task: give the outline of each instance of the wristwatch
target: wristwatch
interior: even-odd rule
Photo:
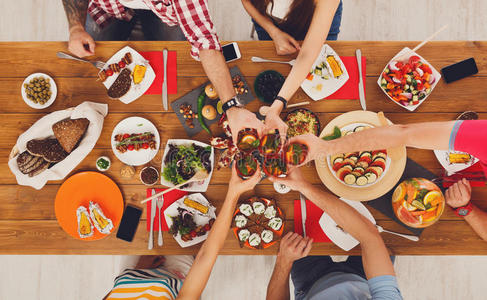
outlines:
[[[222,109],[225,114],[230,108],[235,107],[242,107],[245,105],[237,98],[239,97],[235,96],[229,100],[222,105]]]
[[[465,217],[466,216],[472,211],[473,207],[470,201],[467,205],[455,208],[454,209],[456,215],[461,217]]]

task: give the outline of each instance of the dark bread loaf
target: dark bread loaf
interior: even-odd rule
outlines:
[[[69,153],[74,149],[86,131],[89,124],[89,120],[85,118],[79,119],[68,119],[62,120],[54,124],[52,127],[54,134],[59,143],[66,152]]]

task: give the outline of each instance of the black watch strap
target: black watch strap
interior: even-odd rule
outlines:
[[[230,108],[235,107],[239,107],[240,105],[235,97],[234,97],[223,104],[222,107],[223,112],[226,113]]]
[[[285,109],[287,107],[287,103],[288,101],[284,98],[280,96],[276,96],[275,100],[281,101],[283,104]]]

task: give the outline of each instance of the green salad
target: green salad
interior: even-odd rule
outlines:
[[[211,146],[203,147],[199,146],[193,143],[194,144],[182,145],[177,145],[169,144],[169,150],[164,161],[164,168],[162,174],[163,178],[175,185],[183,183],[193,177],[196,172],[205,169],[209,174],[212,168],[210,159],[211,155]]]

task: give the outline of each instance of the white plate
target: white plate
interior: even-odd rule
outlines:
[[[324,212],[319,221],[320,226],[328,238],[335,244],[344,250],[348,251],[352,249],[360,243],[353,236],[339,228],[334,220],[325,212]],[[351,206],[374,224],[377,224],[374,218],[370,212],[361,202],[339,198],[343,201]]]
[[[441,78],[441,74],[426,60],[421,56],[407,47],[405,47],[393,58],[386,65],[381,73],[377,82],[380,88],[386,95],[391,101],[404,108],[410,111],[416,110],[431,94]],[[401,56],[403,62],[410,59],[409,58],[414,55],[418,56],[422,62],[428,64],[432,71],[432,73],[435,77],[435,82],[431,86],[431,90],[429,94],[427,94],[425,98],[421,100],[418,104],[414,105],[405,106],[393,100],[384,90],[381,85],[382,75],[391,62],[395,60]]]
[[[48,107],[53,104],[55,100],[57,95],[57,87],[55,82],[52,77],[44,73],[34,73],[25,78],[25,79],[22,84],[21,89],[21,94],[23,99],[26,104],[32,108],[37,109],[43,109]],[[41,77],[49,79],[51,93],[51,97],[50,98],[45,104],[41,104],[35,103],[28,99],[25,90],[24,85],[25,83],[29,83],[30,80],[34,78],[35,77]]]
[[[176,145],[188,145],[193,143],[197,145],[203,147],[207,147],[211,145],[209,145],[195,140],[185,139],[168,139],[163,155],[161,166],[161,184],[170,187],[176,186],[173,183],[166,180],[163,175],[165,164],[166,157],[169,150],[169,144]],[[208,176],[204,181],[190,183],[188,187],[184,188],[179,188],[179,190],[190,192],[205,192],[208,188],[209,183],[214,169],[214,150],[211,146],[210,162],[212,167],[210,172]]]
[[[137,166],[144,165],[153,159],[158,152],[160,145],[160,137],[157,129],[152,122],[144,118],[138,117],[129,117],[119,122],[113,130],[111,138],[111,144],[112,150],[117,158],[124,163],[128,165]],[[117,142],[113,140],[116,134],[123,134],[142,133],[145,132],[149,132],[154,133],[156,145],[156,150],[148,149],[141,149],[138,151],[127,151],[124,153],[120,153],[116,148]]]
[[[317,58],[313,64],[311,70],[314,70],[316,66],[322,62],[322,61],[326,61],[326,56],[333,55],[339,64],[343,71],[343,74],[338,78],[331,77],[328,79],[322,79],[321,77],[314,75],[311,81],[306,79],[302,82],[301,87],[309,97],[316,101],[325,98],[334,93],[344,85],[348,81],[349,77],[348,71],[346,70],[345,66],[340,58],[336,53],[329,45],[325,44],[322,48]],[[317,90],[316,87],[319,83],[323,85],[321,90]]]
[[[455,173],[463,170],[471,166],[479,161],[476,157],[472,156],[471,155],[472,159],[467,163],[463,163],[451,164],[449,161],[449,154],[452,153],[462,153],[464,152],[454,151],[434,150],[435,155],[437,159],[444,169],[447,171],[448,175],[451,175]]]
[[[386,158],[385,168],[383,172],[377,179],[375,182],[361,186],[357,185],[358,184],[349,185],[344,182],[338,178],[336,173],[333,169],[333,165],[331,161],[331,156],[328,156],[327,159],[328,166],[331,172],[336,179],[343,184],[347,186],[359,188],[364,188],[369,187],[379,182],[384,176],[387,172],[389,168],[391,163],[391,160],[388,155]],[[359,126],[366,126],[374,128],[375,126],[371,124],[367,123],[352,123],[340,128],[343,134],[344,131],[351,131],[355,128]]]
[[[110,64],[117,63],[124,57],[127,52],[130,52],[132,55],[132,63],[126,66],[132,73],[135,65],[145,65],[147,68],[143,80],[138,84],[134,84],[132,78],[130,90],[123,96],[118,99],[125,104],[128,104],[134,101],[144,94],[152,84],[156,76],[154,71],[146,59],[140,54],[132,48],[128,46],[126,46],[113,55],[106,63],[106,67],[103,69],[107,69]],[[120,73],[118,73],[109,77],[103,82],[104,86],[108,89],[113,83],[116,79]]]
[[[173,222],[171,217],[179,215],[177,209],[180,207],[187,209],[189,211],[194,213],[193,219],[197,225],[204,225],[208,223],[211,218],[216,218],[215,209],[202,194],[198,193],[185,196],[179,199],[169,206],[164,212],[165,219],[167,224],[170,229],[173,223]],[[202,215],[200,212],[188,207],[183,203],[185,198],[189,198],[202,204],[206,205],[210,207],[207,215]],[[209,232],[202,236],[198,236],[194,238],[190,241],[183,241],[179,233],[175,236],[173,236],[180,246],[184,248],[190,246],[197,244],[203,241],[207,238]]]

